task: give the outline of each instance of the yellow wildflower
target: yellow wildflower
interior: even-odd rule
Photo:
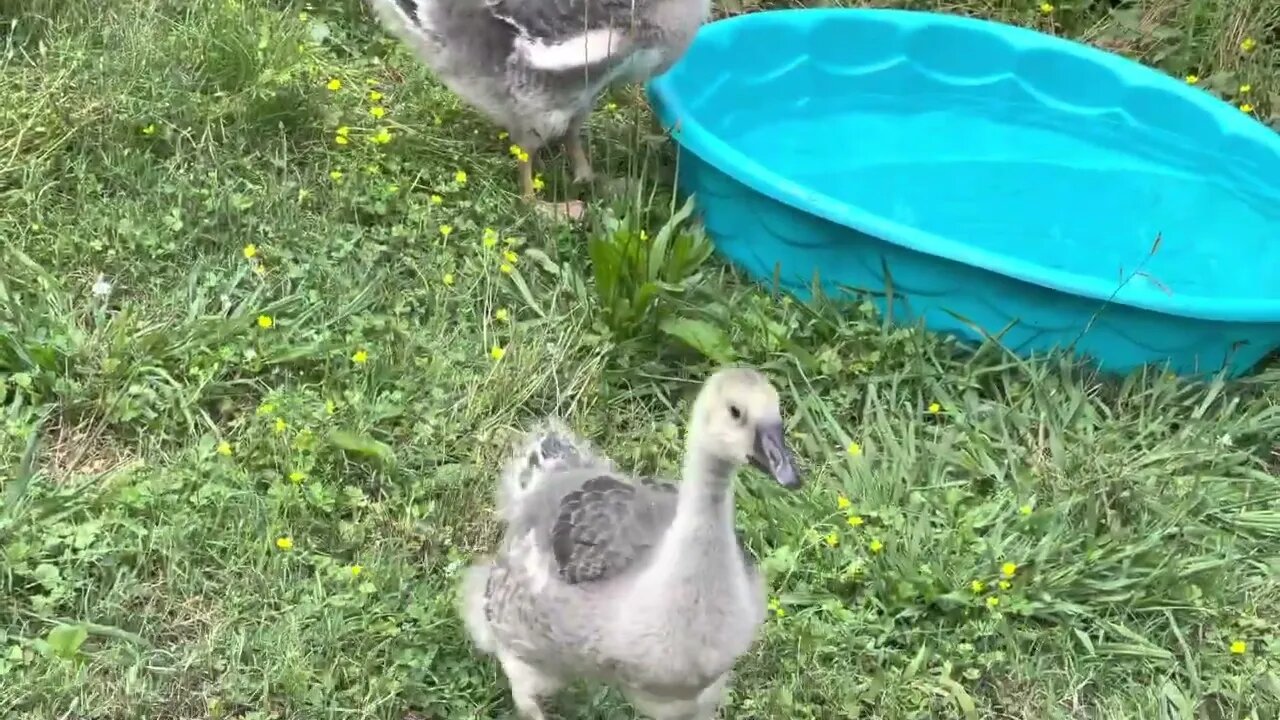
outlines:
[[[500,322],[504,322],[508,321],[509,317],[508,309],[501,308],[496,311],[494,316],[496,320]]]
[[[491,347],[489,354],[494,361],[502,360],[505,355],[505,349],[496,345]]]
[[[330,171],[329,175],[331,179],[336,182],[341,180],[344,174],[339,170],[334,170]]]
[[[375,103],[379,101],[383,98],[383,94],[376,90],[371,90],[368,94],[368,100]]]
[[[217,446],[216,451],[219,455],[226,456],[231,456],[234,451],[232,445],[226,441],[222,441]]]
[[[1195,74],[1187,74],[1184,79],[1187,84],[1192,85],[1196,85],[1200,80],[1199,76]]]
[[[1239,108],[1242,112],[1247,113],[1251,113],[1254,111],[1255,107],[1252,103],[1243,103]]]
[[[257,414],[262,415],[269,415],[275,412],[276,407],[273,403],[267,402],[261,405],[257,410]]]
[[[1016,574],[1018,567],[1014,562],[1006,562],[1001,567],[1001,574],[1006,578],[1012,578]]]
[[[325,400],[325,409],[327,414],[331,415],[335,414],[337,409],[337,404],[331,399]]]
[[[1006,580],[999,580],[998,583],[998,587],[1002,590],[1008,591],[1007,590],[1011,589],[1012,585],[1013,584]]]
[[[986,603],[988,607],[993,609],[997,607],[1000,603],[1000,599],[996,596],[992,596],[987,598]]]
[[[376,119],[380,119],[384,117],[386,113],[386,109],[381,106],[374,106],[369,109],[370,115]]]
[[[858,456],[862,454],[862,448],[856,441],[852,441],[847,445],[846,450],[847,454],[851,456]]]
[[[467,173],[464,170],[460,169],[455,172],[454,178],[456,183],[460,185],[464,185],[467,183],[468,177]]]
[[[612,112],[617,111],[619,107],[616,102],[608,102],[605,107],[606,111]]]
[[[370,140],[376,144],[387,144],[391,142],[393,138],[393,135],[388,128],[380,128],[375,135],[371,136]]]
[[[514,252],[510,250],[503,250],[503,257],[506,262],[512,264],[517,264],[519,259],[518,255]]]
[[[273,327],[274,321],[271,316],[263,314],[258,316],[257,321],[258,326],[263,329],[268,329]]]
[[[369,358],[367,351],[363,349],[358,349],[352,356],[352,360],[355,364],[362,365],[367,363]]]
[[[532,185],[535,192],[542,191],[545,187],[545,181],[543,180],[541,175],[537,175],[533,178]]]
[[[838,509],[845,510],[849,509],[852,505],[851,501],[845,496],[842,495],[838,497],[836,502]]]
[[[274,429],[277,434],[283,433],[286,429],[287,425],[286,421],[282,418],[276,418],[274,425]]]
[[[292,483],[296,484],[300,484],[306,480],[306,474],[300,471],[295,470],[289,474],[288,478]]]
[[[827,534],[824,538],[825,543],[830,547],[836,547],[839,543],[839,537],[836,533],[832,532]]]
[[[328,90],[333,91],[337,91],[341,89],[342,83],[340,79],[336,78],[332,78],[327,82],[326,86]]]
[[[1242,655],[1246,653],[1248,648],[1246,642],[1242,640],[1234,640],[1230,645],[1230,653],[1237,655]]]
[[[254,273],[260,276],[264,276],[266,272],[265,266],[260,263],[256,263],[252,269]]]
[[[514,144],[510,146],[509,151],[519,162],[524,163],[529,162],[530,158],[527,152],[518,145]]]
[[[852,527],[856,528],[862,526],[865,522],[863,518],[859,515],[852,515],[847,518],[847,523]]]
[[[142,134],[149,136],[155,135],[157,131],[157,126],[153,123],[149,124],[141,129]]]
[[[986,587],[984,582],[980,580],[976,579],[970,582],[970,588],[973,593],[978,594],[982,593]]]
[[[337,136],[344,137],[348,137],[350,133],[350,128],[347,126],[339,126],[335,132]]]
[[[293,540],[287,536],[282,536],[276,539],[275,544],[277,548],[283,551],[290,551],[294,546]]]
[[[1020,506],[1018,510],[1019,514],[1023,516],[1029,516],[1033,513],[1033,508],[1030,504],[1025,504]]]
[[[1241,50],[1247,53],[1251,52],[1257,48],[1257,41],[1251,37],[1247,37],[1240,43]]]
[[[1039,7],[1040,12],[1045,15],[1049,15],[1054,11],[1055,7],[1051,3],[1047,2],[1043,2]]]
[[[439,226],[438,230],[441,235],[447,238],[450,234],[451,235],[454,229],[451,225],[445,224]]]
[[[429,198],[430,205],[440,205],[443,203],[443,199],[440,195],[436,194],[432,194]]]
[[[347,145],[349,142],[349,138],[345,135],[335,135],[335,143],[339,145]]]
[[[930,403],[927,409],[930,414],[937,414],[941,412],[942,408],[941,404],[935,401]]]
[[[256,257],[258,253],[256,245],[251,243],[245,245],[242,251],[243,255],[246,259],[252,259]]]
[[[884,546],[881,540],[877,538],[871,540],[868,546],[869,550],[873,553],[880,553],[883,549]]]
[[[500,131],[497,135],[498,140],[505,140],[509,138],[509,133],[506,131]]]
[[[773,612],[776,617],[782,617],[786,615],[786,611],[782,606],[779,600],[771,598],[768,604],[768,608]]]
[[[512,265],[506,263],[502,263],[499,267],[501,273],[509,275],[513,273],[514,269]]]
[[[454,285],[455,279],[453,273],[445,273],[442,279],[443,283],[447,286],[451,286]]]
[[[1251,93],[1252,89],[1251,84],[1241,84],[1238,90],[1239,94],[1244,95]]]
[[[485,248],[494,248],[498,241],[498,234],[494,229],[486,227],[483,232],[482,237],[482,242]]]
[[[353,564],[347,569],[352,577],[359,577],[363,570],[362,566],[358,564]]]

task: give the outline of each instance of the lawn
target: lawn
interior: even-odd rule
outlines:
[[[739,525],[768,574],[773,610],[756,650],[741,663],[726,718],[1280,718],[1280,366],[1239,382],[1177,380],[1157,371],[1105,380],[1061,357],[1022,362],[989,345],[973,353],[919,329],[884,326],[870,307],[848,299],[805,306],[750,282],[714,256],[700,263],[704,241],[670,196],[671,151],[631,89],[607,97],[593,121],[591,144],[601,169],[643,179],[635,199],[602,201],[585,227],[554,226],[517,203],[509,140],[443,89],[352,0],[309,5],[281,0],[0,0],[0,481],[0,716],[8,718],[497,718],[512,711],[495,663],[472,654],[453,608],[455,583],[472,555],[493,547],[492,486],[510,442],[541,415],[558,412],[628,468],[673,476],[680,462],[682,421],[697,382],[725,359],[763,367],[779,384],[808,488],[790,495],[751,473],[740,483]],[[1266,122],[1280,122],[1280,7],[1267,0],[1059,0],[922,0],[895,4],[999,17],[1120,50],[1216,93]],[[673,250],[659,262],[674,282],[649,305],[637,300],[637,281],[607,258],[666,227]],[[631,710],[613,693],[581,685],[556,702],[563,718],[631,718]],[[543,193],[563,197],[565,160],[548,158]]]

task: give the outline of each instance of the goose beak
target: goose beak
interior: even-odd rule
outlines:
[[[791,454],[785,442],[783,430],[781,422],[757,426],[753,451],[749,460],[754,467],[770,475],[783,487],[789,489],[797,489],[803,484],[795,468]]]

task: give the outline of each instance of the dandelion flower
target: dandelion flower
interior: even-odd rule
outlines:
[[[507,322],[509,318],[509,314],[508,310],[504,308],[500,308],[495,312],[494,316],[497,321],[502,322]]]
[[[1014,562],[1006,562],[1001,567],[1001,574],[1006,578],[1012,578],[1016,574],[1018,567]]]
[[[970,582],[970,588],[973,593],[978,594],[982,593],[986,587],[985,583],[980,580],[976,579]]]
[[[502,360],[506,352],[504,348],[495,345],[491,347],[489,354],[492,360],[497,361]]]
[[[851,501],[845,496],[842,495],[838,497],[836,502],[838,509],[845,510],[849,509],[852,505]]]
[[[281,536],[276,539],[275,543],[276,547],[282,551],[288,551],[294,548],[293,540],[287,536]]]
[[[438,206],[443,203],[443,199],[440,195],[436,194],[432,194],[429,198],[430,204]]]
[[[371,90],[368,94],[368,100],[375,103],[380,101],[383,97],[382,93],[376,90]]]
[[[1195,85],[1199,83],[1200,79],[1198,75],[1194,74],[1187,74],[1184,79],[1187,84],[1191,85]]]
[[[1240,47],[1243,52],[1249,53],[1255,50],[1257,46],[1256,40],[1251,37],[1247,37],[1241,42]]]
[[[997,607],[1000,603],[1000,599],[995,596],[987,597],[986,604],[988,607],[993,609]]]
[[[254,259],[258,254],[258,250],[255,244],[246,244],[243,248],[242,252],[244,257],[247,259]]]
[[[389,129],[384,127],[380,129],[375,135],[371,136],[370,141],[376,144],[387,144],[391,142],[394,136]]]
[[[348,567],[348,571],[352,577],[359,577],[363,571],[363,567],[358,564],[354,564]]]
[[[258,326],[263,329],[271,329],[274,325],[274,321],[271,316],[263,314],[258,316],[257,321]]]
[[[358,365],[363,365],[367,363],[369,358],[367,351],[363,349],[358,349],[352,356],[352,362]]]
[[[1230,653],[1237,655],[1242,655],[1246,653],[1248,649],[1246,641],[1241,640],[1234,640],[1230,645]]]
[[[868,546],[870,552],[875,553],[880,553],[883,549],[884,546],[881,540],[877,538],[871,540]]]
[[[506,262],[512,264],[517,264],[519,259],[518,255],[514,252],[510,250],[505,250],[503,253],[503,257]]]
[[[446,238],[450,236],[454,229],[451,225],[444,224],[439,226],[438,230],[441,235]]]
[[[287,428],[287,422],[282,418],[276,418],[274,425],[274,431],[278,434],[283,433]]]
[[[454,178],[456,183],[460,185],[464,185],[468,182],[468,177],[467,173],[463,170],[460,169],[455,172]]]
[[[369,109],[370,115],[376,119],[380,119],[384,117],[386,113],[386,109],[381,106],[374,106]]]
[[[839,537],[836,533],[832,532],[827,534],[824,538],[825,543],[830,547],[835,548],[839,543]]]
[[[1048,15],[1054,12],[1055,6],[1048,2],[1043,2],[1039,7],[1040,12],[1045,15]]]
[[[486,227],[483,232],[482,237],[482,242],[485,248],[494,248],[498,241],[498,234],[494,229]]]
[[[1251,113],[1254,111],[1255,107],[1252,103],[1243,103],[1239,108],[1242,112],[1247,113]]]
[[[224,456],[231,456],[234,451],[232,445],[226,441],[218,442],[216,449],[217,454]]]
[[[1252,84],[1241,84],[1238,90],[1239,94],[1246,95],[1252,92]]]
[[[855,528],[862,526],[865,522],[863,518],[859,515],[852,515],[847,518],[847,524]]]
[[[786,615],[786,611],[782,606],[779,600],[775,599],[770,599],[768,606],[769,610],[773,612],[775,616],[780,618]]]
[[[941,404],[935,401],[930,403],[927,409],[930,414],[937,414],[941,412],[942,408]]]
[[[508,275],[512,274],[514,270],[513,266],[507,263],[504,263],[499,266],[500,273],[501,272]]]
[[[307,476],[306,474],[300,471],[295,470],[290,473],[288,477],[289,481],[295,484],[300,484],[304,482]]]
[[[862,454],[862,447],[856,442],[852,441],[846,446],[846,451],[848,455],[856,457]]]
[[[342,81],[337,78],[332,78],[327,82],[326,86],[328,90],[333,91],[337,91],[341,89],[342,85]]]

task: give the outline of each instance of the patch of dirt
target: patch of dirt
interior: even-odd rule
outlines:
[[[40,471],[55,484],[69,484],[78,477],[104,475],[139,462],[138,457],[120,447],[106,432],[103,424],[92,422],[76,424],[60,420],[57,425],[48,432],[40,456]]]

